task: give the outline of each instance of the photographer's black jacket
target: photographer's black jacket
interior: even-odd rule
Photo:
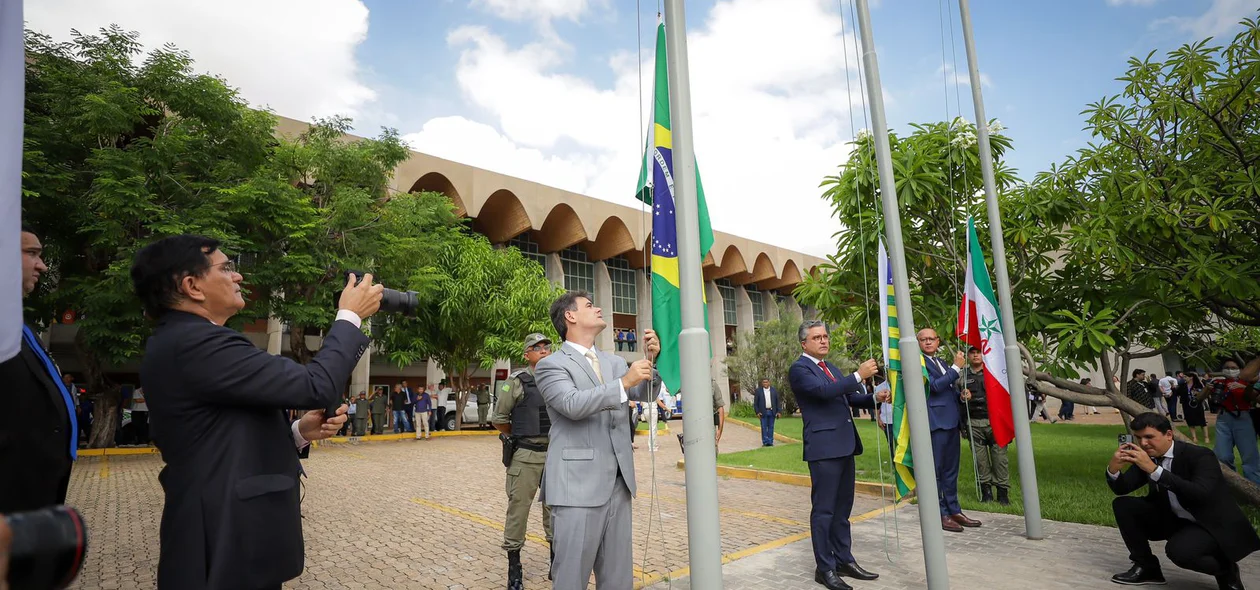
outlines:
[[[0,424],[0,482],[0,513],[27,511],[64,503],[72,464],[69,448],[71,425],[69,410],[55,381],[59,376],[50,374],[24,338],[19,354],[0,364],[0,377],[9,418]]]
[[[242,334],[192,314],[170,311],[163,315],[147,345],[140,375],[149,407],[151,434],[167,465],[158,478],[165,492],[158,577],[159,589],[208,590],[274,587],[301,574],[304,561],[298,478],[301,469],[285,408],[324,409],[340,398],[353,369],[370,340],[349,322],[335,321],[314,359],[307,366],[263,351]]]

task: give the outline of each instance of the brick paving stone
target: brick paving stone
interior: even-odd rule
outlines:
[[[504,587],[507,559],[500,547],[506,501],[499,443],[494,437],[442,437],[426,441],[350,442],[320,445],[304,463],[303,502],[306,572],[284,587],[296,589],[455,588],[478,590]],[[81,510],[89,525],[90,546],[82,573],[72,588],[153,589],[159,550],[158,530],[163,500],[157,477],[163,464],[158,455],[82,457],[72,473],[68,502]],[[639,495],[633,502],[635,576],[648,582],[673,576],[687,566],[686,500],[683,472],[674,467],[682,455],[674,435],[660,439],[653,483],[653,458],[642,435],[635,456]],[[719,489],[722,552],[727,555],[808,532],[809,490],[803,487],[738,479],[721,479]],[[526,589],[548,588],[546,543],[529,539],[522,552]],[[761,443],[757,431],[727,428],[720,449],[725,452],[756,448]],[[536,540],[545,537],[538,512],[532,514],[527,533]],[[854,514],[878,508],[880,499],[859,498]],[[679,433],[682,421],[672,421],[669,427]]]
[[[1031,541],[1023,537],[1024,523],[1022,516],[984,513],[968,513],[985,523],[982,527],[959,533],[945,533],[948,569],[951,588],[1019,588],[1023,590],[1110,589],[1119,587],[1110,581],[1112,574],[1129,569],[1127,554],[1116,528],[1044,520],[1045,540]],[[846,580],[858,590],[896,590],[926,587],[922,546],[919,538],[917,506],[903,506],[888,520],[889,536],[884,535],[884,521],[879,517],[853,524],[853,543],[855,555],[865,568],[881,575],[873,582]],[[813,581],[814,562],[810,543],[807,539],[723,565],[724,588],[773,588],[777,590],[815,590],[822,587]],[[1213,578],[1174,567],[1163,555],[1163,543],[1152,543],[1156,554],[1160,555],[1169,589],[1210,590],[1217,587]],[[1252,555],[1240,564],[1245,585],[1260,584],[1260,556]],[[690,590],[690,579],[682,578],[652,585],[651,590]],[[895,543],[894,524],[900,532],[900,543]],[[883,549],[886,539],[891,547],[886,555]]]

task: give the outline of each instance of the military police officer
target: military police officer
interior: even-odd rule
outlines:
[[[524,543],[530,506],[541,483],[546,456],[550,423],[545,403],[534,380],[534,371],[538,362],[550,353],[551,340],[538,332],[527,336],[524,343],[524,357],[529,366],[515,374],[500,386],[498,398],[490,422],[501,432],[500,437],[505,445],[504,462],[507,469],[506,488],[508,503],[505,521],[503,549],[508,552],[508,590],[523,590],[523,575],[520,559],[520,551]],[[542,516],[548,545],[553,539],[550,509],[543,503]]]

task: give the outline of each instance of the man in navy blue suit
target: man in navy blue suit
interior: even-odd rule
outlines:
[[[781,415],[781,407],[779,393],[776,388],[772,387],[768,378],[763,378],[760,382],[760,387],[753,392],[755,413],[760,417],[762,440],[763,446],[773,446],[774,440],[773,436],[775,419]]]
[[[952,366],[936,357],[941,341],[933,328],[923,328],[916,335],[924,359],[928,375],[928,395],[927,404],[942,523],[942,528],[947,531],[962,532],[965,527],[979,527],[982,523],[964,515],[959,504],[957,483],[960,461],[961,420],[960,415],[961,393],[957,386],[959,372],[966,363],[966,358],[961,350],[955,352]]]
[[[855,456],[862,453],[863,447],[852,418],[851,407],[873,408],[875,401],[888,402],[888,393],[883,391],[877,398],[865,392],[862,381],[876,373],[877,365],[873,359],[865,361],[854,374],[844,375],[833,365],[824,361],[829,351],[829,333],[824,321],[810,320],[802,323],[797,333],[804,353],[789,369],[789,381],[802,414],[804,435],[803,458],[809,465],[811,480],[811,536],[816,565],[815,580],[830,590],[847,590],[851,588],[840,576],[872,581],[879,576],[865,570],[858,565],[851,551],[850,516],[854,499],[855,477]]]

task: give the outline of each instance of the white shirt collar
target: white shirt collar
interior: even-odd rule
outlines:
[[[803,357],[810,361],[812,364],[817,365],[822,361],[806,353],[802,353],[802,357]]]
[[[1174,450],[1176,446],[1175,440],[1170,446],[1166,453],[1165,453],[1163,457],[1170,460],[1174,458]]]
[[[593,348],[587,348],[572,341],[565,341],[565,345],[572,347],[579,355],[585,357],[588,352],[598,352]]]

